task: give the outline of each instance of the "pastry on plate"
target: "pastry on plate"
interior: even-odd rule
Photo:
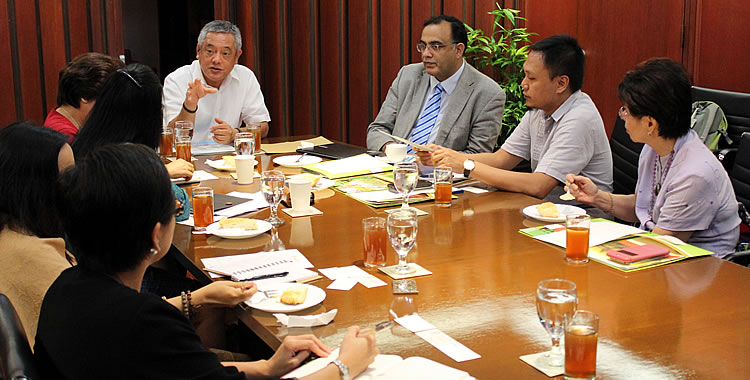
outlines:
[[[553,218],[557,218],[560,216],[560,212],[555,204],[549,202],[545,202],[536,206],[537,210],[542,217]]]
[[[235,158],[234,156],[222,156],[222,158],[224,161],[225,166],[233,167],[234,168],[236,167]]]
[[[282,304],[295,305],[301,304],[305,301],[308,289],[304,286],[293,286],[286,289],[281,296],[280,300]]]
[[[257,230],[258,228],[257,221],[253,219],[245,218],[224,218],[219,221],[220,226],[222,229],[235,228],[241,228],[245,230]]]

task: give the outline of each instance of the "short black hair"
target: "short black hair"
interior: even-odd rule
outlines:
[[[529,46],[530,51],[538,52],[542,54],[544,62],[545,68],[549,71],[550,79],[560,75],[565,75],[569,77],[569,86],[571,93],[580,90],[583,84],[585,64],[585,54],[575,38],[569,35],[562,34],[548,37]]]
[[[692,104],[691,85],[684,67],[678,63],[668,58],[652,58],[637,65],[634,70],[628,72],[618,86],[618,97],[627,107],[631,115],[639,117],[652,116],[658,123],[658,132],[661,137],[675,139],[687,134],[690,129],[691,110]]]
[[[122,61],[107,55],[99,53],[85,53],[75,58],[62,69],[59,74],[57,96],[57,106],[68,105],[79,108],[81,99],[92,100],[97,98],[104,83],[110,74],[124,66]]]
[[[158,144],[163,121],[161,104],[162,90],[159,79],[149,67],[141,64],[132,64],[117,71],[110,76],[104,85],[102,91],[81,130],[74,141],[72,146],[77,160],[84,158],[87,154],[96,148],[105,144],[126,142],[143,144],[154,149]]]
[[[447,22],[451,24],[451,31],[453,42],[458,43],[463,43],[465,47],[468,47],[468,39],[465,25],[462,21],[455,17],[446,15],[442,15],[438,16],[434,16],[428,19],[424,22],[423,27],[430,25],[434,25],[439,24],[443,22]]]
[[[0,177],[2,181],[0,188],[0,231],[7,227],[14,231],[43,238],[62,237],[63,233],[56,202],[55,185],[58,175],[58,159],[60,150],[67,142],[67,137],[59,132],[27,122],[15,122],[0,130]]]
[[[152,233],[157,222],[166,225],[175,214],[175,200],[168,174],[165,167],[153,149],[143,145],[126,143],[106,145],[93,151],[72,169],[61,175],[58,184],[58,200],[64,225],[71,251],[76,257],[80,266],[87,269],[111,275],[133,269],[142,262],[153,246]]]

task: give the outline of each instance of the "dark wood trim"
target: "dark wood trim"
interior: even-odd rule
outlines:
[[[106,0],[100,0],[99,5],[99,16],[101,25],[100,25],[102,33],[101,41],[102,43],[102,47],[103,51],[111,55],[113,54],[109,50],[108,32],[107,23],[107,11]]]
[[[347,23],[346,10],[342,1],[338,1],[338,11],[339,27],[338,36],[339,66],[341,68],[339,82],[339,135],[345,142],[349,142],[348,124],[348,93],[346,90],[348,81],[347,58]]]
[[[9,27],[10,43],[12,64],[14,93],[15,99],[16,119],[22,119],[24,114],[23,105],[20,64],[19,55],[16,18],[15,4],[15,0],[7,0]]]
[[[63,28],[64,38],[65,58],[66,62],[72,61],[71,45],[69,23],[69,13],[68,0],[62,0],[62,14]]]
[[[38,60],[39,64],[41,110],[41,115],[46,115],[47,111],[46,86],[44,64],[44,53],[42,37],[42,32],[39,3],[39,0],[34,0],[35,8],[35,17],[37,37]]]
[[[310,129],[314,135],[321,135],[321,129],[319,113],[320,75],[318,68],[319,62],[318,46],[319,34],[319,25],[317,16],[319,7],[318,0],[309,0],[309,24],[310,31],[309,35],[310,55],[309,65],[310,81],[310,107],[311,113],[310,118],[311,124]]]
[[[684,0],[684,13],[682,35],[682,53],[681,62],[687,71],[692,83],[696,83],[696,79],[697,70],[696,66],[697,62],[696,57],[698,52],[697,43],[699,28],[698,0]]]
[[[93,42],[94,38],[93,37],[92,25],[91,8],[91,0],[86,0],[86,18],[87,22],[88,42],[88,48],[89,52],[94,51]]]
[[[290,29],[290,23],[287,21],[288,11],[290,5],[288,0],[283,0],[278,8],[279,16],[279,49],[281,68],[280,82],[281,86],[280,89],[281,113],[282,125],[286,136],[292,135],[290,122],[294,116],[290,117],[289,106],[289,88],[292,84],[292,79],[289,75],[289,68],[288,64],[289,48],[288,40],[287,36],[291,36]]]
[[[372,100],[373,102],[373,70],[375,69],[373,65],[373,33],[372,29],[373,23],[373,13],[372,8],[373,4],[373,0],[368,0],[367,21],[367,93],[367,115],[368,119],[372,117],[373,111]]]

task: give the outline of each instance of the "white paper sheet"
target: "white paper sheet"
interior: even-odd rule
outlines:
[[[589,243],[589,248],[633,234],[646,232],[638,228],[608,221],[597,221],[590,224]],[[562,247],[566,247],[566,230],[556,231],[556,232],[544,235],[536,236],[536,239]]]
[[[205,155],[225,153],[231,153],[235,152],[234,146],[230,145],[219,144],[214,142],[202,142],[198,143],[192,143],[191,150],[192,155]]]
[[[325,325],[332,321],[337,313],[337,309],[333,309],[333,310],[323,313],[315,315],[304,315],[306,316],[289,315],[281,313],[275,313],[273,314],[281,324],[289,328],[300,327],[309,327]]]
[[[481,357],[481,356],[441,331],[416,313],[394,319],[395,321],[404,327],[413,332],[442,352],[458,362],[476,359]]]
[[[335,281],[328,286],[328,289],[341,290],[350,290],[358,282],[368,288],[383,286],[387,286],[387,283],[368,273],[357,266],[352,265],[345,267],[336,267],[319,269],[320,273],[332,280]]]

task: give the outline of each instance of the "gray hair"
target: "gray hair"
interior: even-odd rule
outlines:
[[[204,26],[200,32],[198,39],[198,45],[202,46],[205,41],[206,37],[209,32],[218,33],[223,33],[232,34],[234,38],[235,43],[235,47],[237,51],[241,50],[242,46],[242,39],[241,34],[239,28],[228,21],[220,20],[215,20],[208,23]]]

